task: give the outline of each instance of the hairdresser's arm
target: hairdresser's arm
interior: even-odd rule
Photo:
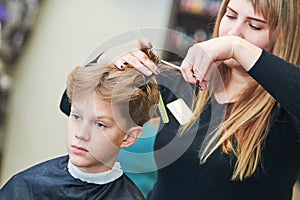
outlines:
[[[248,72],[251,76],[269,92],[287,111],[291,113],[300,121],[300,68],[266,51],[263,51],[257,62],[254,65]]]
[[[199,79],[201,85],[203,79],[209,77],[211,69],[221,62],[228,59],[232,58],[242,65],[242,67],[278,101],[285,109],[300,119],[300,68],[274,55],[263,50],[248,42],[247,41],[235,36],[229,36],[225,37],[221,37],[212,39],[195,45],[190,48],[186,57],[182,64],[182,73],[186,81],[193,83],[197,82],[196,81],[193,75],[194,72],[200,74]]]
[[[157,66],[152,62],[149,58],[141,49],[150,49],[153,47],[148,39],[144,39],[143,41],[136,40],[132,40],[128,42],[124,43],[121,44],[111,48],[104,52],[98,59],[97,63],[105,64],[105,65],[109,64],[113,64],[114,65],[121,70],[125,67],[124,63],[127,63],[136,68],[137,70],[146,75],[149,76],[153,74],[157,74],[158,70]]]
[[[197,79],[202,83],[204,79],[209,79],[210,74],[214,67],[215,67],[225,60],[232,58],[234,59],[242,65],[246,71],[249,71],[254,64],[258,59],[261,54],[262,50],[248,42],[247,41],[235,36],[228,36],[224,37],[220,37],[211,39],[204,42],[198,43],[194,45],[189,49],[187,54],[181,65],[181,71],[184,78],[187,81],[194,84],[196,83],[196,79],[193,75],[194,73],[198,74]]]

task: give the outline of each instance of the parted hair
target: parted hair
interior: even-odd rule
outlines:
[[[96,96],[110,103],[115,108],[119,111],[124,118],[125,116],[129,126],[137,125],[141,126],[156,114],[156,106],[159,100],[159,87],[152,77],[146,77],[127,63],[125,68],[121,70],[112,65],[101,65],[96,63],[83,67],[79,66],[72,70],[69,75],[67,81],[67,95],[71,104],[77,98],[85,94],[96,94]],[[156,63],[158,62],[158,58],[152,54],[149,57]],[[145,51],[149,56],[150,51]]]

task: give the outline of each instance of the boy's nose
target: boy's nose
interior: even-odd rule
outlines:
[[[90,128],[91,129],[89,125],[90,124],[84,123],[85,124],[81,124],[83,125],[79,127],[78,125],[77,130],[75,136],[76,138],[82,140],[86,140],[86,141],[90,139],[90,130],[91,132]]]

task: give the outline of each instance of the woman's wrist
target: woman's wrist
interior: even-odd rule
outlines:
[[[233,58],[242,65],[245,70],[248,71],[252,68],[262,54],[262,49],[241,38],[234,36],[231,43],[232,44]]]

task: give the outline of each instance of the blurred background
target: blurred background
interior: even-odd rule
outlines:
[[[115,35],[140,27],[167,27],[172,6],[172,1],[148,0],[91,0],[87,1],[81,0],[45,0],[41,1],[33,0],[11,0],[0,2],[3,8],[3,29],[10,26],[10,37],[3,38],[1,49],[1,82],[3,82],[1,92],[1,164],[1,186],[15,173],[44,160],[66,154],[65,141],[67,118],[59,109],[60,98],[65,88],[67,75],[71,69],[78,65],[82,65],[90,53],[99,44]],[[32,24],[23,24],[29,20]]]
[[[147,27],[162,28],[169,28],[179,32],[167,37],[163,34],[157,36],[159,41],[167,41],[168,48],[176,48],[184,55],[191,41],[203,41],[210,37],[215,14],[220,4],[221,0],[103,0],[0,0],[0,187],[14,174],[35,164],[67,153],[65,147],[65,138],[67,118],[59,109],[60,98],[65,88],[66,78],[71,69],[84,63],[92,51],[100,44],[111,38],[124,32]],[[164,57],[174,61],[179,58],[168,52]],[[188,34],[189,40],[182,36]],[[154,131],[153,126],[148,129]]]

